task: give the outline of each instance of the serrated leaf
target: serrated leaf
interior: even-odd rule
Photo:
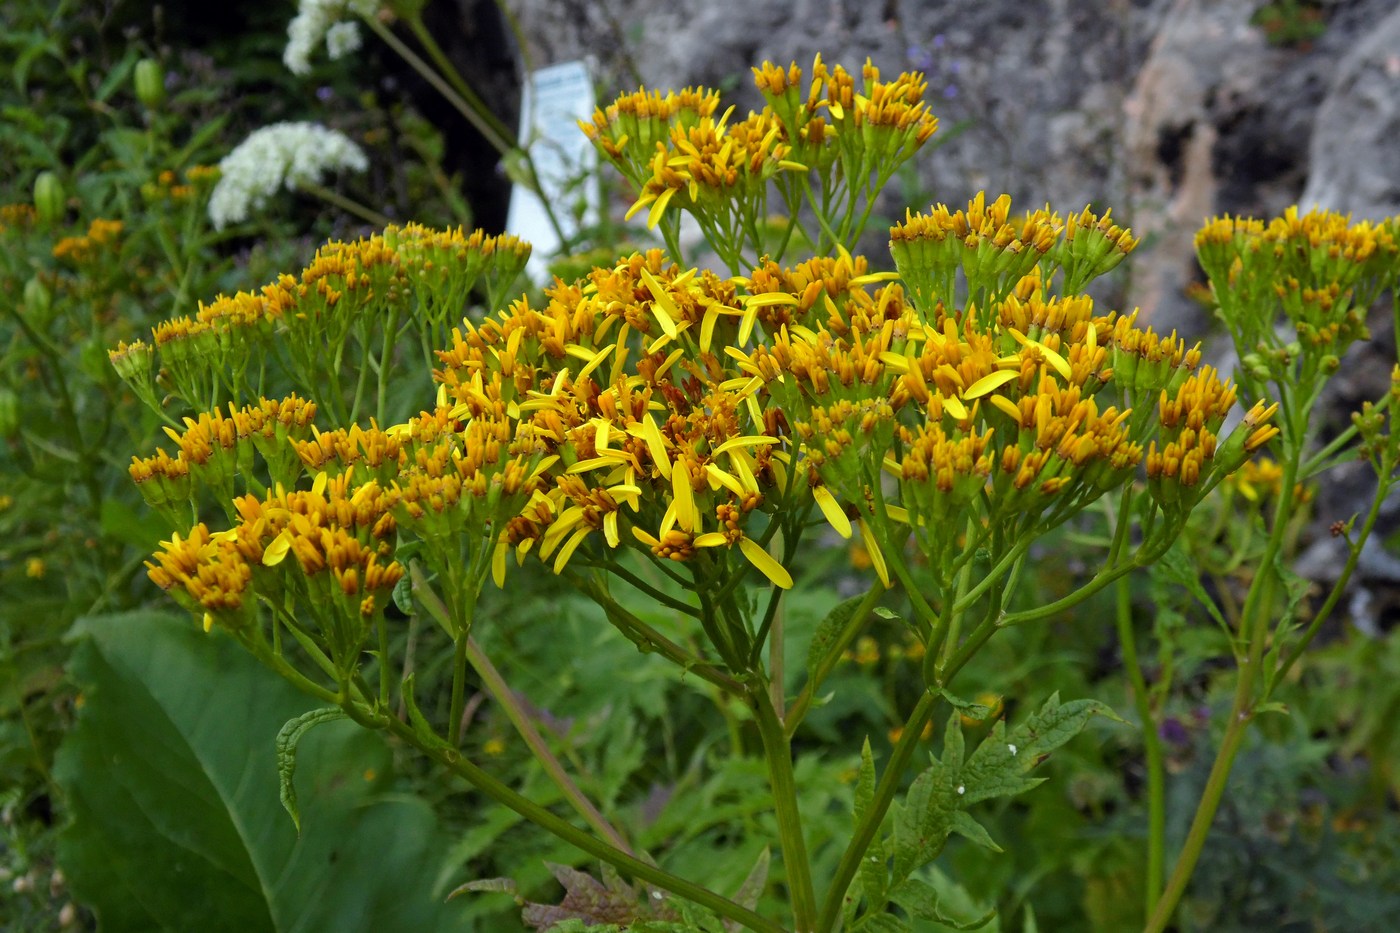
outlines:
[[[467,882],[456,888],[447,895],[446,900],[450,901],[463,894],[470,893],[506,893],[514,895],[518,894],[518,888],[514,879],[504,877],[500,878],[479,879]]]
[[[964,738],[961,727],[961,714],[955,711],[949,718],[945,731],[942,761],[949,773],[956,776],[961,770],[963,763],[965,748]]]
[[[1003,721],[997,722],[988,736],[965,762],[960,778],[967,789],[962,801],[964,805],[993,797],[1019,794],[1041,783],[1042,779],[1025,777],[1048,754],[1073,738],[1094,715],[1113,715],[1108,706],[1093,700],[1080,700],[1062,704],[1056,692],[1045,703],[1041,709],[1006,736]]]
[[[882,902],[888,882],[887,867],[887,848],[882,833],[878,830],[870,846],[861,858],[857,874],[857,882],[866,899],[872,902]],[[875,767],[868,737],[863,743],[860,767],[855,789],[855,825],[859,825],[860,821],[872,806],[876,781]]]
[[[1199,569],[1188,553],[1185,543],[1179,540],[1153,565],[1152,572],[1171,582],[1179,585],[1186,589],[1191,596],[1204,607],[1215,621],[1229,634],[1233,634],[1217,605],[1207,592],[1201,582]]]
[[[956,787],[956,778],[940,761],[934,760],[930,767],[915,778],[908,791],[895,821],[893,878],[897,884],[909,876],[912,871],[935,858],[942,850],[951,831],[953,814],[959,809],[960,799]]]
[[[964,810],[959,810],[953,817],[951,830],[972,842],[994,852],[1000,853],[1004,850],[993,841],[987,830]]]
[[[291,817],[296,831],[300,836],[301,826],[294,779],[295,775],[297,746],[301,739],[310,729],[319,724],[346,718],[346,713],[340,707],[327,707],[308,711],[287,721],[278,732],[275,743],[279,781],[279,796],[283,807]]]
[[[850,621],[856,610],[866,597],[866,593],[848,598],[834,606],[817,627],[808,649],[806,668],[808,679],[814,679],[818,671],[823,667],[828,655],[840,641],[840,635]]]
[[[857,929],[863,933],[911,933],[912,925],[892,913],[882,913],[873,915],[863,919]]]
[[[937,693],[963,715],[979,721],[984,720],[991,711],[990,706],[956,696],[944,688],[940,688]]]
[[[891,899],[917,919],[931,921],[958,931],[977,930],[987,925],[996,915],[995,909],[971,921],[960,921],[944,914],[940,908],[940,897],[938,891],[930,884],[920,879],[909,879],[891,894]]]

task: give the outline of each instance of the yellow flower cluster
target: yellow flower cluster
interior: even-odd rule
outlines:
[[[1301,214],[1295,206],[1268,222],[1228,216],[1211,219],[1196,235],[1196,248],[1221,316],[1244,355],[1247,370],[1263,378],[1305,387],[1336,369],[1341,355],[1354,340],[1367,338],[1366,312],[1381,291],[1395,284],[1400,252],[1400,218],[1384,223],[1352,222],[1349,216],[1318,209]],[[1296,339],[1280,338],[1274,325],[1281,310],[1295,329]]]
[[[0,205],[0,235],[13,230],[26,230],[34,226],[37,221],[37,213],[33,205],[29,203],[13,203]]]
[[[1097,312],[1091,297],[1062,291],[1073,263],[1107,265],[1134,244],[1130,234],[1086,210],[1067,221],[1046,210],[1013,217],[1008,200],[978,197],[964,210],[911,216],[892,233],[906,247],[900,272],[907,283],[948,265],[968,280],[977,301],[925,284],[909,302],[903,284],[844,250],[788,267],[768,258],[736,277],[679,267],[658,250],[628,256],[479,318],[463,320],[436,353],[437,400],[432,410],[391,428],[345,420],[324,432],[310,423],[316,408],[295,398],[202,415],[171,434],[180,450],[133,462],[132,475],[167,510],[193,487],[213,489],[228,502],[229,531],[196,530],[168,542],[150,567],[153,577],[222,624],[243,632],[264,615],[252,593],[277,612],[295,592],[319,613],[323,643],[342,670],[403,571],[394,548],[411,540],[459,614],[443,623],[457,636],[471,625],[471,606],[487,576],[503,585],[510,560],[535,555],[560,573],[582,564],[615,568],[621,552],[635,551],[706,599],[726,599],[753,569],[777,588],[793,586],[789,548],[810,522],[861,540],[879,577],[905,571],[903,543],[912,536],[940,587],[953,566],[992,535],[1003,541],[1037,536],[1131,479],[1145,460],[1151,494],[1173,522],[1276,433],[1261,403],[1227,439],[1217,437],[1237,392],[1174,334],[1162,339],[1130,315]],[[332,334],[345,305],[392,317],[411,304],[422,317],[504,252],[521,255],[511,243],[405,226],[354,244],[328,244],[301,275],[204,306],[181,326],[213,333]],[[742,669],[753,633],[707,613],[707,629],[727,664]],[[646,97],[603,121],[679,112],[680,102]],[[854,111],[869,94],[845,100],[837,74],[819,106]],[[112,351],[119,369],[149,366],[136,346]],[[710,126],[693,97],[689,133]]]
[[[1087,207],[1067,220],[1047,208],[1012,216],[1010,196],[1003,194],[989,205],[980,191],[964,209],[952,210],[945,204],[934,205],[927,214],[907,211],[905,220],[891,229],[890,249],[899,269],[920,307],[930,314],[937,301],[952,307],[1002,300],[1046,259],[1062,272],[1061,293],[1078,294],[1090,280],[1113,269],[1138,244],[1129,231],[1112,223],[1107,212],[1101,219]]]
[[[169,319],[151,328],[153,349],[142,340],[124,342],[108,354],[119,373],[143,399],[155,398],[154,369],[160,367],[180,397],[198,407],[217,395],[222,380],[241,379],[249,372],[283,371],[306,374],[328,392],[336,391],[345,371],[330,372],[338,361],[344,366],[373,352],[373,332],[392,343],[414,300],[420,305],[407,323],[418,326],[420,340],[440,344],[474,288],[483,287],[494,296],[502,295],[523,269],[530,253],[529,245],[510,235],[487,236],[480,231],[434,230],[410,223],[351,243],[332,241],[322,247],[299,276],[283,275],[257,291],[243,291],[200,303],[195,315]],[[262,384],[233,385],[234,399],[260,397]],[[356,356],[344,352],[352,336],[360,344]]]
[[[75,265],[80,265],[93,260],[103,253],[107,247],[114,245],[123,231],[123,222],[116,220],[109,220],[98,218],[90,223],[87,233],[83,236],[62,238],[52,247],[52,254],[56,259]]]
[[[719,94],[709,89],[688,89],[678,94],[641,90],[621,96],[580,127],[635,188],[637,195],[627,217],[646,209],[648,227],[656,227],[673,205],[692,214],[709,240],[734,272],[766,255],[781,255],[789,241],[804,199],[822,220],[824,249],[857,239],[874,195],[900,165],[930,139],[939,124],[923,99],[928,84],[919,73],[904,73],[892,81],[883,81],[877,68],[867,59],[859,90],[854,77],[842,67],[828,68],[818,55],[806,91],[801,88],[803,73],[794,63],[785,69],[768,62],[753,72],[767,103],[762,110],[732,121],[733,107],[717,117]],[[770,193],[779,194],[787,225],[770,241]]]
[[[217,166],[194,165],[183,172],[183,180],[172,170],[162,170],[154,180],[141,185],[141,194],[148,203],[169,202],[180,203],[187,202],[208,194],[217,183],[222,174]]]

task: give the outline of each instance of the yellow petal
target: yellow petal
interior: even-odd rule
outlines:
[[[954,396],[943,396],[943,404],[945,411],[957,420],[961,421],[966,419],[968,416],[967,408]]]
[[[857,521],[862,533],[862,541],[871,560],[872,565],[883,585],[888,589],[891,585],[887,566],[879,546],[863,518]]]
[[[771,445],[779,443],[779,438],[763,435],[743,436],[732,438],[722,443],[712,452],[712,456],[718,456],[734,449],[750,446],[765,445]]]
[[[212,614],[206,612],[203,616],[203,629],[205,633],[211,632],[214,620]]]
[[[788,305],[795,306],[801,303],[798,296],[785,293],[765,293],[760,295],[742,296],[739,301],[744,305],[745,309],[768,306],[781,305]]]
[[[743,496],[745,491],[739,480],[712,463],[706,465],[705,469],[713,487],[723,486],[738,496]]]
[[[620,540],[618,528],[618,514],[615,510],[606,514],[604,518],[604,531],[605,537],[610,547],[615,548],[619,546]]]
[[[650,229],[654,229],[660,221],[666,207],[676,192],[676,189],[670,188],[660,194],[652,204],[648,213],[647,226]]]
[[[498,588],[503,588],[506,574],[506,559],[509,547],[503,536],[498,542],[493,551],[491,568],[493,581]]]
[[[1001,395],[994,394],[989,399],[990,403],[1006,414],[1019,426],[1021,419],[1020,409],[1012,401]]]
[[[265,548],[262,560],[263,566],[274,566],[282,562],[290,551],[291,541],[290,531],[283,531]]]
[[[758,543],[747,537],[741,537],[739,541],[740,547],[744,555],[752,565],[756,568],[775,585],[784,589],[790,589],[793,585],[793,579],[788,571]]]
[[[834,496],[825,485],[812,487],[814,500],[832,527],[844,538],[850,538],[852,531],[851,523]]]
[[[553,571],[558,575],[562,570],[567,562],[579,545],[587,536],[592,529],[585,525],[575,531],[560,551],[553,564]]]
[[[723,546],[728,543],[726,538],[722,533],[716,532],[711,532],[700,535],[691,542],[694,547],[708,547]]]
[[[999,370],[982,377],[976,381],[963,392],[963,398],[970,401],[985,395],[1008,382],[1019,378],[1019,371],[1005,370]]]
[[[694,502],[692,486],[688,470],[684,468],[674,468],[672,472],[672,480],[673,492],[677,521],[682,530],[689,532],[695,531],[698,523],[698,517]]]
[[[672,472],[671,463],[666,451],[664,440],[650,412],[646,412],[642,422],[642,435],[651,456],[662,476],[669,479]]]
[[[639,212],[645,206],[655,200],[655,196],[650,194],[643,194],[638,200],[631,205],[624,216],[624,220],[629,220]]]
[[[676,318],[680,317],[680,310],[672,300],[670,295],[666,294],[666,288],[646,269],[642,269],[642,281],[646,286],[652,297],[651,310],[661,328],[669,338],[676,336]]]

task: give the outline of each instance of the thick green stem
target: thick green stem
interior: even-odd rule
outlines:
[[[1162,746],[1147,685],[1139,660],[1132,623],[1131,591],[1126,575],[1116,582],[1116,619],[1124,665],[1130,681],[1134,703],[1141,724],[1148,792],[1148,847],[1145,883],[1145,917],[1151,916],[1160,897],[1165,870],[1165,770]]]
[[[812,933],[817,916],[815,895],[798,806],[789,740],[773,707],[763,678],[755,677],[747,692],[759,728],[773,796],[788,888],[797,933]]]
[[[906,723],[885,770],[877,784],[871,804],[863,816],[841,857],[836,873],[823,901],[816,928],[819,933],[828,933],[836,929],[845,896],[866,853],[869,849],[900,786],[904,772],[939,699],[937,695],[926,691],[920,698]]]

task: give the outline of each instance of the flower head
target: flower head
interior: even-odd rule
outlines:
[[[220,162],[221,176],[210,197],[209,216],[216,230],[246,220],[252,211],[260,209],[281,187],[293,192],[306,183],[319,184],[326,173],[342,170],[365,171],[369,165],[364,152],[344,134],[317,124],[284,122],[264,127],[254,132]]]

